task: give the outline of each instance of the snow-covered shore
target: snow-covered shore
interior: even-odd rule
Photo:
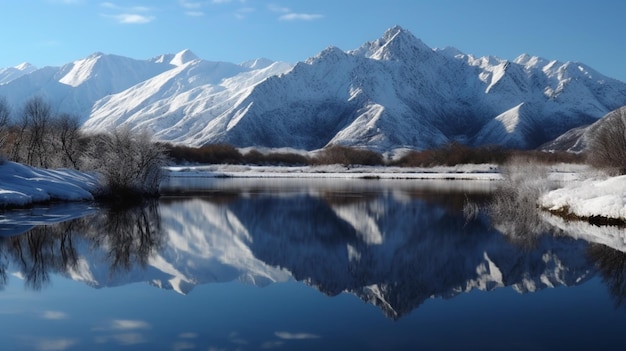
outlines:
[[[229,165],[185,166],[167,167],[169,177],[212,177],[219,178],[223,177],[242,178],[340,178],[349,179],[353,178],[392,179],[426,179],[475,180],[502,180],[497,164],[482,164],[480,165],[462,165],[450,167],[415,168],[376,166],[363,166],[349,167],[338,165],[292,167],[282,166],[263,166]]]
[[[497,165],[489,164],[463,165],[448,167],[413,168],[391,167],[347,167],[338,165],[293,167],[228,165],[188,166],[167,167],[166,172],[169,177],[184,178],[220,178],[224,177],[237,178],[283,178],[394,179],[477,181],[499,181],[503,179]],[[0,207],[18,207],[48,201],[91,201],[99,186],[97,175],[67,169],[55,170],[40,169],[12,162],[4,162],[0,167]],[[580,216],[602,215],[613,218],[626,218],[626,211],[624,207],[626,188],[626,177],[619,177],[601,181],[579,181],[585,169],[575,165],[568,165],[553,168],[548,176],[552,180],[566,182],[565,187],[546,194],[539,200],[542,207],[554,209],[565,206]]]
[[[599,217],[611,220],[626,221],[626,176],[617,176],[619,177],[589,179],[568,183],[562,188],[551,191],[540,197],[539,204],[544,209],[555,212],[584,219]]]
[[[17,207],[50,201],[89,201],[94,199],[93,195],[99,187],[97,175],[67,169],[53,170],[42,169],[11,162],[5,162],[0,165],[0,207]]]

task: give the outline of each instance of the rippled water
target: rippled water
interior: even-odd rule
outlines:
[[[194,179],[173,179],[164,198],[135,208],[106,208],[85,204],[0,213],[0,337],[4,350],[263,350],[349,350],[482,349],[486,350],[579,349],[623,349],[626,318],[626,256],[618,245],[621,229],[611,229],[612,240],[605,242],[597,235],[572,235],[559,226],[520,227],[521,218],[495,218],[489,206],[495,185],[489,182],[257,179]]]

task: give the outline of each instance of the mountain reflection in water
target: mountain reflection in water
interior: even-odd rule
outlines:
[[[608,247],[561,235],[533,236],[533,245],[524,245],[495,230],[487,213],[481,212],[471,219],[463,217],[463,208],[469,202],[483,204],[491,200],[491,191],[468,192],[464,189],[436,188],[401,182],[402,186],[386,186],[384,182],[370,182],[352,181],[351,185],[324,182],[291,187],[283,182],[282,188],[249,182],[202,192],[199,196],[165,196],[158,202],[148,202],[139,207],[101,209],[84,217],[53,225],[38,226],[21,235],[0,237],[0,286],[7,285],[7,275],[17,270],[28,288],[41,289],[46,287],[53,272],[98,288],[142,282],[188,294],[196,285],[237,280],[260,286],[296,279],[332,297],[346,291],[378,307],[388,318],[397,319],[414,310],[429,298],[450,298],[475,289],[487,291],[502,287],[511,287],[520,293],[533,292],[540,289],[581,284],[599,273],[619,306],[626,297],[626,254]],[[506,226],[500,217],[497,227]]]

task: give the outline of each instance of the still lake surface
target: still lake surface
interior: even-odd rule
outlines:
[[[136,208],[105,208],[87,204],[60,205],[0,213],[0,339],[2,350],[446,350],[467,349],[498,350],[622,350],[626,345],[626,253],[555,229],[525,235],[519,218],[494,218],[488,206],[493,196],[494,182],[479,182],[395,180],[173,178],[168,185],[168,196]]]

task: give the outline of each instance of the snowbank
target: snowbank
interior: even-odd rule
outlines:
[[[0,207],[25,206],[33,203],[44,202],[53,200],[74,201],[93,200],[93,193],[99,188],[99,182],[95,175],[67,169],[53,170],[48,170],[36,168],[12,162],[6,162],[0,165]]]
[[[612,219],[626,220],[626,176],[620,176],[606,179],[592,179],[568,184],[563,188],[551,191],[543,195],[539,200],[539,205],[547,210],[567,213],[582,218],[602,217]]]
[[[339,165],[293,167],[269,166],[221,165],[168,167],[167,169],[169,177],[205,177],[262,178],[364,178],[389,179],[443,179],[466,180],[502,180],[497,165],[490,164],[481,164],[479,165],[463,165],[448,167],[414,168],[378,166],[363,166],[347,167]]]

